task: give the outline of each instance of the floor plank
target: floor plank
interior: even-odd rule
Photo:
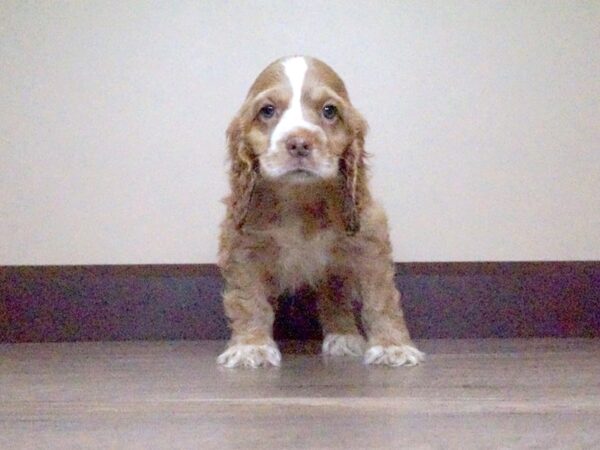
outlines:
[[[217,367],[214,359],[225,343],[214,341],[0,344],[0,448],[416,448],[600,448],[600,339],[565,339],[491,340],[433,340],[417,342],[428,355],[426,363],[417,367],[394,369],[364,366],[356,359],[320,357],[317,342],[283,343],[284,361],[280,369],[234,370]]]

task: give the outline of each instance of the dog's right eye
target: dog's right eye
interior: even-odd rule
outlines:
[[[274,106],[270,104],[264,106],[260,109],[259,114],[262,118],[267,119],[268,119],[272,118],[275,114],[276,110]]]

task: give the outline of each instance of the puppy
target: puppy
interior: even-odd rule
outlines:
[[[281,354],[272,337],[272,328],[277,300],[282,293],[309,286],[317,293],[319,316],[325,336],[322,347],[323,354],[363,356],[365,363],[395,366],[414,365],[423,360],[423,354],[412,344],[402,313],[399,294],[394,284],[394,270],[385,212],[372,198],[368,189],[364,144],[367,124],[351,103],[343,81],[327,64],[312,57],[295,56],[279,59],[265,68],[252,85],[245,101],[226,131],[231,164],[230,177],[231,195],[226,199],[227,215],[221,227],[219,265],[226,283],[223,299],[232,334],[227,348],[218,358],[218,363],[228,367],[280,366]],[[362,302],[361,319],[367,340],[359,332],[351,304],[356,299]]]

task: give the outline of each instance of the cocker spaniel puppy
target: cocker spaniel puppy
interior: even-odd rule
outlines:
[[[322,352],[331,355],[364,355],[364,363],[397,366],[418,364],[424,356],[412,343],[402,313],[399,294],[394,284],[394,271],[385,212],[371,197],[367,184],[364,143],[367,124],[351,104],[343,81],[328,65],[312,57],[290,57],[278,60],[268,66],[253,83],[243,105],[227,130],[229,156],[231,160],[230,178],[231,194],[227,199],[227,215],[222,225],[220,242],[219,265],[226,282],[223,299],[232,334],[228,347],[218,358],[218,362],[228,367],[280,366],[281,354],[272,337],[272,328],[278,296],[305,286],[313,287],[318,296],[318,311],[325,337]],[[354,299],[362,301],[361,319],[367,340],[359,332],[351,304]]]

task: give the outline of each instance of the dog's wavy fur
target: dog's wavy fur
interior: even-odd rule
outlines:
[[[277,87],[289,90],[283,67],[284,59],[275,61],[262,72],[252,86],[244,103],[227,129],[228,152],[231,163],[229,174],[231,193],[226,200],[227,214],[221,228],[219,264],[226,283],[223,299],[232,334],[228,348],[218,359],[225,366],[246,366],[279,365],[280,355],[272,338],[272,326],[278,297],[307,285],[315,289],[319,302],[319,314],[325,337],[323,352],[331,354],[364,354],[364,341],[359,332],[351,305],[354,300],[362,301],[361,319],[367,338],[366,362],[392,365],[417,364],[423,356],[412,344],[402,314],[399,294],[394,285],[394,273],[386,217],[382,209],[371,197],[367,182],[366,153],[364,147],[367,124],[350,102],[344,84],[331,68],[319,60],[304,57],[309,69],[303,86],[303,98],[324,89],[335,99],[340,116],[334,126],[324,126],[325,132],[320,141],[323,153],[337,162],[337,175],[297,183],[285,177],[270,178],[261,172],[261,159],[266,154],[273,128],[257,118],[258,100],[265,91]]]

